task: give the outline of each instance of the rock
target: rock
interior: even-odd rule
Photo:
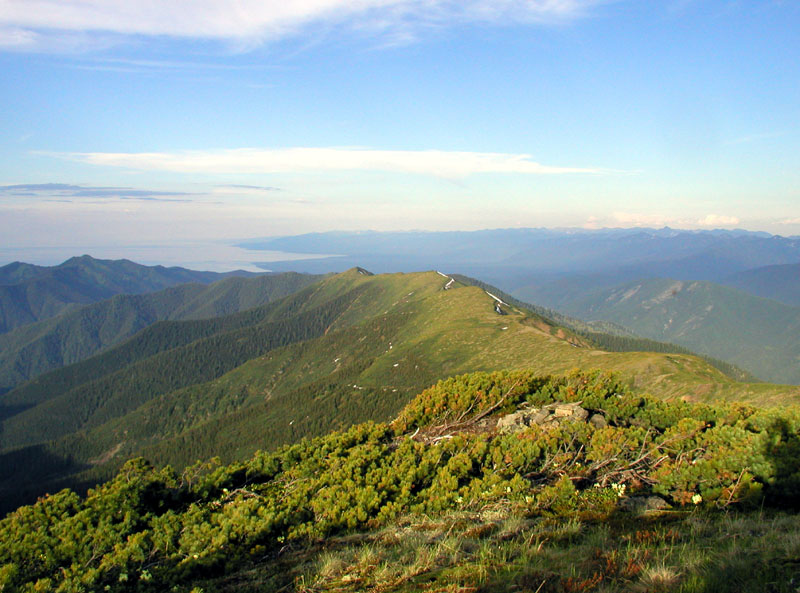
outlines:
[[[497,429],[503,432],[515,432],[522,430],[530,425],[529,410],[522,410],[507,415],[500,418],[497,423]]]
[[[598,413],[594,413],[589,419],[589,423],[596,428],[599,429],[606,427],[608,423],[604,416]]]
[[[586,421],[589,415],[588,411],[580,407],[579,403],[555,403],[541,408],[522,408],[497,420],[497,429],[503,432],[517,432],[533,425],[545,425],[556,426],[562,421]]]
[[[558,417],[564,417],[571,416],[574,411],[574,407],[568,404],[556,404],[553,410],[554,414]]]
[[[549,410],[545,409],[538,411],[531,419],[532,424],[542,424],[546,422],[551,415]]]
[[[580,407],[579,403],[555,403],[544,407],[542,411],[546,411],[550,415],[543,421],[558,421],[562,420],[579,421],[584,421],[588,416],[588,411]]]
[[[648,496],[640,496],[628,497],[621,501],[622,510],[634,513],[643,513],[663,510],[671,507],[663,498],[653,495]]]
[[[573,411],[572,416],[568,419],[575,421],[586,421],[590,413],[585,409],[577,405],[576,405]]]

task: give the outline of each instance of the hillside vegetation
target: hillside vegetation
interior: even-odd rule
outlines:
[[[637,334],[648,338],[676,343],[698,352],[722,359],[745,369],[761,379],[775,382],[799,384],[800,378],[800,309],[769,299],[760,298],[732,288],[708,282],[687,282],[663,279],[645,279],[607,288],[579,291],[567,284],[536,292],[533,297],[568,314],[586,319],[601,320],[623,325]]]
[[[317,276],[289,273],[274,275],[262,275],[252,278],[230,277],[208,285],[193,283],[180,285],[151,293],[132,295],[116,295],[110,299],[65,312],[57,316],[19,327],[0,336],[0,394],[44,372],[80,361],[125,340],[144,328],[160,320],[202,319],[227,315],[260,306],[293,293],[321,278]]]
[[[270,451],[230,465],[200,464],[185,469],[155,468],[140,458],[126,463],[113,480],[80,496],[66,489],[17,510],[0,522],[0,588],[14,591],[316,591],[535,591],[547,593],[589,591],[794,592],[800,568],[795,493],[799,484],[800,416],[797,409],[763,410],[736,404],[706,405],[664,401],[634,393],[616,376],[598,372],[552,377],[519,371],[465,375],[445,380],[417,395],[390,424],[367,423]],[[546,424],[518,425],[513,432],[502,429],[511,413],[532,413],[549,406],[557,411]],[[584,418],[558,413],[562,407],[585,412]]]
[[[0,268],[0,333],[59,314],[71,306],[87,304],[107,299],[117,294],[137,294],[161,290],[168,287],[191,282],[208,283],[233,275],[253,275],[242,271],[228,273],[200,272],[177,267],[145,266],[126,260],[101,260],[86,256],[74,257],[57,266],[47,267],[14,262]]]
[[[770,298],[795,307],[800,307],[800,263],[765,266],[737,273],[722,280],[723,284],[766,298]]]
[[[638,336],[626,327],[609,321],[593,320],[586,321],[566,315],[555,310],[521,301],[497,288],[475,279],[459,275],[452,276],[465,284],[480,287],[518,308],[528,310],[537,314],[573,331],[601,350],[616,352],[655,352],[698,355],[698,353],[673,343],[655,340]],[[752,374],[730,363],[705,355],[699,354],[703,359],[729,377],[739,381],[758,381]]]
[[[462,372],[526,367],[538,373],[561,373],[573,368],[614,369],[631,389],[667,399],[751,401],[766,404],[797,402],[799,388],[736,382],[697,357],[684,354],[600,351],[581,336],[530,311],[507,304],[500,305],[480,287],[464,285],[433,272],[377,276],[355,269],[326,279],[285,298],[247,312],[208,320],[156,323],[123,344],[93,358],[42,376],[4,396],[0,485],[4,500],[10,505],[65,484],[91,484],[109,477],[128,457],[144,454],[156,463],[179,467],[217,455],[227,462],[245,458],[258,449],[269,449],[365,421],[391,419],[419,390],[441,378]]]

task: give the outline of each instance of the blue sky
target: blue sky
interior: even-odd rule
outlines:
[[[660,2],[597,0],[463,1],[387,0],[238,0],[0,0],[0,260],[47,246],[74,249],[267,236],[336,229],[470,229],[517,226],[747,228],[787,235],[800,234],[800,7],[796,1],[667,0]]]

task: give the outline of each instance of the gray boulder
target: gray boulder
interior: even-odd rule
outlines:
[[[522,408],[499,419],[497,423],[497,429],[502,432],[517,432],[534,425],[541,425],[556,426],[563,421],[586,421],[589,416],[589,412],[580,406],[580,402],[570,403],[557,402],[540,408],[532,407]]]

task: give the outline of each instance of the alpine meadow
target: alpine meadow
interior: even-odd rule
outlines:
[[[723,0],[459,0],[162,0],[0,0],[0,495],[0,593],[796,593],[800,588],[800,261],[799,174],[800,3]]]

